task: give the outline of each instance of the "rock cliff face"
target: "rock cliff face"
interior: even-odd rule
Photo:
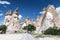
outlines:
[[[5,17],[4,22],[3,24],[7,26],[9,23],[12,15],[12,11],[10,10],[6,13]]]
[[[42,24],[42,28],[44,29],[41,30],[45,30],[49,28],[49,27],[53,27],[54,25],[53,21],[53,17],[52,12],[53,14],[52,10],[49,9],[55,8],[51,5],[52,6],[49,5],[47,9],[46,7],[46,10],[44,11],[46,11],[42,20],[43,20],[41,26]]]
[[[37,28],[36,31],[37,33],[42,33],[43,31],[49,28],[49,27],[57,27],[60,28],[60,19],[59,16],[55,8],[53,5],[48,5],[48,7],[43,9],[43,11],[42,11],[42,16],[40,20],[38,16],[38,24],[37,24],[38,26],[35,27]],[[39,26],[39,28],[38,27]],[[36,23],[37,23],[37,22]],[[39,24],[40,24],[40,25]]]
[[[6,33],[15,33],[15,32],[18,32],[20,28],[19,19],[18,18],[19,15],[18,15],[18,8],[14,12],[12,15],[11,11],[10,11],[6,14],[6,16],[5,16],[5,22],[4,22],[4,25],[6,25],[7,26],[7,30]],[[7,22],[8,19],[8,22]],[[6,17],[6,16],[8,16]],[[9,17],[7,18],[7,17]]]

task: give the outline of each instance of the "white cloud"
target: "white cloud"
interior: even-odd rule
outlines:
[[[23,18],[22,17],[22,15],[19,15],[19,19]]]
[[[42,13],[41,11],[40,14]]]
[[[6,1],[0,1],[0,4],[12,4],[10,2]]]
[[[60,7],[57,7],[56,10],[57,13],[60,13]]]
[[[44,12],[39,12],[39,14],[44,14]]]
[[[0,17],[1,16],[4,14],[0,13]]]

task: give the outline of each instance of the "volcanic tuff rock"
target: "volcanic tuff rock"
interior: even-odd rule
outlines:
[[[35,33],[40,33],[41,35],[42,32],[50,27],[56,27],[60,28],[60,18],[58,13],[60,12],[56,11],[56,8],[52,5],[48,5],[48,7],[47,8],[43,8],[42,15],[41,16],[37,16],[36,20],[31,20],[28,18],[24,20],[19,23],[19,21],[18,16],[19,16],[18,12],[18,8],[15,10],[13,14],[12,15],[12,11],[10,9],[5,16],[4,25],[8,26],[7,27],[7,32],[13,32],[13,33],[20,30],[24,30],[22,29],[25,25],[26,26],[29,24],[33,25],[37,28],[36,29]]]

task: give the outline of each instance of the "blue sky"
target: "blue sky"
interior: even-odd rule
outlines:
[[[40,14],[40,13],[44,7],[46,7],[50,4],[54,5],[55,7],[59,7],[60,5],[60,0],[0,0],[0,24],[2,24],[3,23],[6,12],[10,9],[11,9],[13,13],[14,11],[17,7],[19,8],[19,12],[20,16],[22,16],[21,20],[22,19],[25,19],[28,15],[30,18],[31,19],[36,19],[37,16],[42,14]]]

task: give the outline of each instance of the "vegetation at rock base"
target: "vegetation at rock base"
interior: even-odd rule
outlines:
[[[45,30],[43,34],[50,35],[60,35],[60,27],[59,29],[56,27],[52,27],[48,28],[47,30]]]
[[[36,27],[33,25],[30,24],[26,26],[22,29],[27,30],[27,32],[31,32],[36,30]]]
[[[1,34],[6,33],[6,29],[7,29],[6,25],[2,25],[1,24],[0,29],[1,33],[0,31]]]

